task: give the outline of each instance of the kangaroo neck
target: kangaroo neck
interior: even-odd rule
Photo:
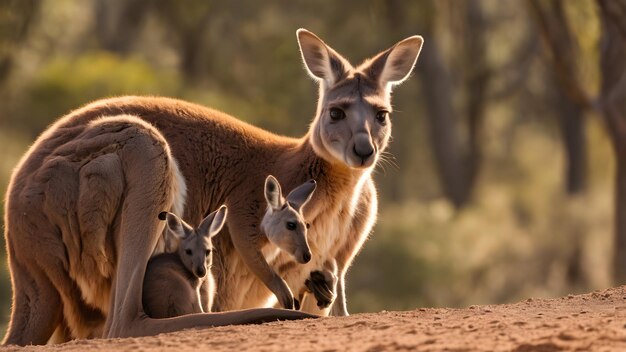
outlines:
[[[313,178],[317,183],[317,188],[312,199],[305,207],[305,212],[312,218],[340,203],[344,200],[350,200],[363,182],[371,174],[371,168],[359,169],[351,168],[342,163],[329,161],[318,154],[310,141],[310,135],[308,134],[300,140],[299,146],[286,152],[289,157],[285,158],[288,162],[288,169],[294,170],[282,178],[281,183],[288,184],[290,189]]]
[[[295,171],[302,175],[298,179],[302,179],[307,176],[303,181],[307,179],[313,179],[322,184],[332,182],[336,184],[342,184],[346,186],[354,186],[365,174],[369,175],[369,169],[358,169],[352,168],[340,162],[330,160],[319,153],[312,139],[312,135],[309,133],[300,140],[299,147],[295,149],[295,157],[296,165],[293,165]]]

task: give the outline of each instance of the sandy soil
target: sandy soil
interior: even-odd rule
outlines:
[[[424,308],[403,312],[384,312],[373,314],[356,314],[349,317],[272,323],[262,325],[222,327],[200,330],[191,330],[145,338],[80,340],[60,345],[22,348],[6,347],[1,350],[30,351],[79,351],[90,350],[113,351],[154,351],[161,350],[194,351],[206,350],[217,351],[383,351],[391,350],[450,351],[626,351],[626,286],[617,288],[555,299],[529,299],[523,302],[507,305],[472,306],[465,309],[436,309]]]

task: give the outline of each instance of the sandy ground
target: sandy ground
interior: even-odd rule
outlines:
[[[437,351],[626,351],[626,286],[617,288],[555,299],[529,299],[519,303],[507,305],[472,306],[465,309],[438,309],[424,308],[403,312],[384,312],[373,314],[356,314],[349,317],[271,323],[262,325],[221,327],[201,330],[190,330],[144,338],[81,340],[59,345],[21,348],[13,347],[1,348],[10,351],[83,351],[88,350],[111,351],[156,351],[160,350],[193,351],[375,351],[402,350]]]

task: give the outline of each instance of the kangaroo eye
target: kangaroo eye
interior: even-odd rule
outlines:
[[[344,111],[338,108],[331,108],[329,114],[332,120],[334,121],[338,121],[344,119],[345,117],[346,116]]]
[[[376,115],[376,119],[379,124],[384,125],[386,124],[389,113],[388,111],[382,110],[380,111],[378,111]]]
[[[185,252],[187,255],[191,256],[192,254],[192,250],[190,249],[186,249]]]
[[[286,224],[286,228],[291,231],[295,230],[296,228],[297,227],[295,222],[287,222]]]
[[[207,256],[211,255],[211,251],[212,250],[208,249],[206,251],[206,256]]]

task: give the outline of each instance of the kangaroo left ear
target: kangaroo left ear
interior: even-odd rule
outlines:
[[[193,230],[190,226],[177,216],[175,214],[168,212],[163,212],[159,214],[159,219],[167,221],[167,226],[169,231],[180,239],[184,239],[191,234]]]
[[[370,60],[364,63],[361,68],[371,78],[377,80],[381,86],[386,86],[389,84],[396,85],[401,83],[409,77],[420,53],[424,41],[421,36],[416,35],[405,39],[399,42],[387,50],[382,52]]]
[[[284,202],[281,187],[277,179],[273,175],[268,175],[266,179],[264,189],[264,193],[266,200],[268,204],[273,210],[277,210],[281,208]]]
[[[289,193],[286,199],[288,203],[298,211],[311,199],[312,195],[316,188],[316,180],[310,180],[305,183],[297,187]]]

